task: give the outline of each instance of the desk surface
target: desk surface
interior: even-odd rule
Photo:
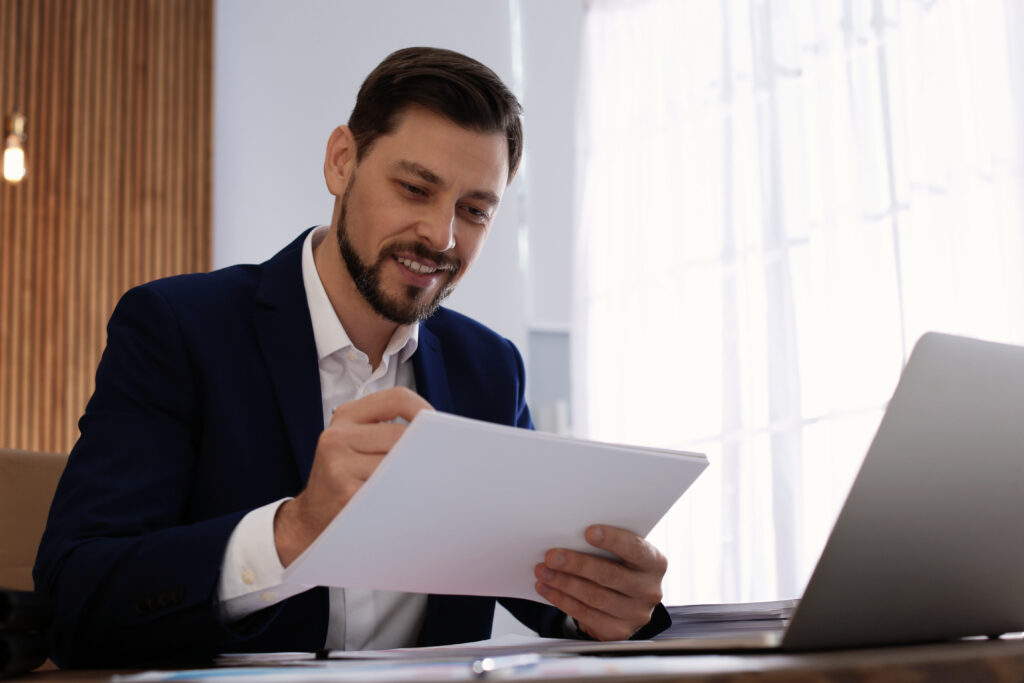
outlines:
[[[666,683],[670,681],[702,681],[710,683],[778,683],[784,681],[794,683],[887,683],[947,683],[951,681],[1024,682],[1024,640],[971,641],[913,646],[792,654],[777,653],[659,656],[660,672],[648,674],[613,675],[590,679],[551,679],[562,681],[606,683]],[[17,679],[24,683],[97,683],[108,680],[113,671],[39,671]],[[515,680],[538,681],[543,679],[523,678]]]

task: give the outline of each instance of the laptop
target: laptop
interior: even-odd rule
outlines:
[[[927,333],[916,344],[861,467],[803,595],[784,629],[676,638],[621,645],[623,651],[706,651],[770,649],[793,651],[925,642],[1024,631],[1024,408],[1024,348],[935,333]]]

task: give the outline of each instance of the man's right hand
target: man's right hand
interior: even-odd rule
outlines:
[[[399,417],[410,422],[421,409],[433,410],[427,401],[409,389],[397,387],[372,394],[337,407],[328,426],[322,433],[319,439],[309,479],[305,489],[297,497],[282,504],[278,509],[274,522],[275,545],[282,565],[286,567],[309,546],[370,476],[404,431],[407,425],[390,422]]]

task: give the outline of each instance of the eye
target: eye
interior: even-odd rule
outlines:
[[[481,223],[485,223],[490,220],[490,215],[486,212],[474,206],[468,205],[463,205],[462,209],[467,213],[474,222]]]
[[[427,196],[427,192],[420,187],[402,181],[398,181],[399,186],[408,194],[418,197],[423,197]]]

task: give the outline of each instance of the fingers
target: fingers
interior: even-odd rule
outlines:
[[[583,631],[592,638],[603,641],[628,639],[641,627],[634,627],[634,622],[640,622],[641,626],[649,621],[650,614],[638,616],[633,620],[622,619],[597,609],[583,601],[539,581],[536,586],[539,593],[553,605],[575,619]]]
[[[602,525],[587,528],[585,537],[590,544],[613,555],[617,560],[564,549],[551,549],[545,555],[544,563],[535,566],[536,588],[539,594],[574,618],[589,635],[602,640],[629,638],[649,621],[654,608],[662,599],[661,581],[667,569],[667,560],[653,545],[629,531]]]
[[[394,388],[372,393],[358,400],[340,405],[334,412],[329,426],[333,426],[337,423],[348,422],[364,424],[388,422],[400,417],[410,423],[420,410],[433,410],[432,406],[418,394],[404,387],[394,387]]]
[[[390,422],[398,417],[410,422],[420,410],[433,410],[428,402],[407,388],[398,387],[371,394],[361,399],[343,404],[336,409],[330,423],[320,436],[309,477],[304,490],[293,500],[282,505],[274,522],[275,542],[279,557],[285,566],[307,547],[371,476],[385,456],[404,432],[406,425]]]
[[[645,573],[636,571],[628,566],[608,559],[563,549],[556,549],[547,551],[542,566],[559,576],[574,576],[596,585],[627,595],[633,596],[642,593],[648,584]],[[542,581],[545,577],[538,576]]]
[[[543,564],[535,566],[535,575],[541,587],[553,588],[572,599],[577,601],[588,610],[592,610],[614,618],[630,618],[635,619],[648,618],[643,607],[636,607],[639,603],[630,596],[576,575],[552,570]],[[581,621],[589,615],[572,615]]]
[[[351,454],[343,460],[337,459],[325,466],[325,475],[341,483],[336,490],[339,495],[348,498],[373,474],[383,458],[384,454]]]
[[[667,569],[667,560],[655,547],[644,539],[629,531],[605,525],[593,525],[586,530],[585,537],[588,543],[621,558],[626,565],[633,568],[644,570],[659,571],[663,574]]]
[[[433,408],[424,399],[406,388],[397,387],[369,395],[361,399],[340,405],[335,411],[330,424],[322,433],[318,442],[313,466],[306,489],[314,500],[329,501],[336,514],[379,464],[380,458],[388,452],[404,432],[406,425],[388,422],[398,417],[410,420],[421,410]],[[375,458],[360,460],[358,456],[368,456]]]
[[[365,454],[386,454],[402,434],[407,426],[400,424],[385,423],[373,424],[362,424],[332,423],[332,427],[321,434],[318,450],[322,449],[329,453],[348,451]]]

